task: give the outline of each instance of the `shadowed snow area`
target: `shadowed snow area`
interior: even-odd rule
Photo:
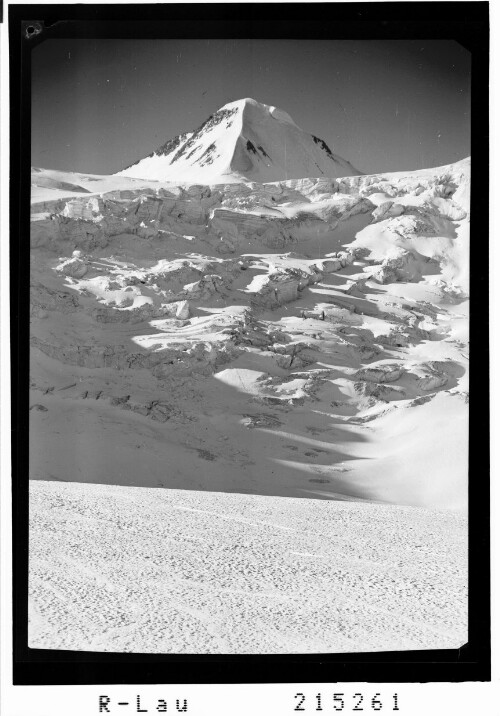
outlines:
[[[465,642],[465,513],[467,508],[469,204],[470,160],[432,169],[365,176],[348,167],[319,139],[300,130],[283,111],[243,99],[222,109],[195,131],[175,138],[133,168],[131,175],[98,176],[33,168],[30,283],[31,293],[30,476],[31,480],[31,646],[95,650],[230,653],[349,651],[456,647]]]
[[[97,651],[228,654],[353,652],[410,649],[458,648],[467,641],[466,519],[455,514],[366,503],[323,502],[216,493],[33,482],[31,492],[30,592],[30,647]]]

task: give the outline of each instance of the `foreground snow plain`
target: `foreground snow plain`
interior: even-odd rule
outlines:
[[[35,482],[31,489],[30,591],[31,595],[30,647],[150,653],[314,653],[446,648],[457,648],[467,641],[467,600],[465,519],[455,513],[366,503],[322,501],[207,492],[45,482]]]
[[[100,177],[34,169],[32,203],[32,310],[30,465],[32,484],[30,646],[98,650],[231,653],[345,651],[456,647],[466,642],[465,546],[467,506],[469,159],[443,168],[369,176],[183,186],[118,176]]]

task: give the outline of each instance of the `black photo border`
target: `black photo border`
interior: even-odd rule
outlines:
[[[355,2],[351,3],[300,3],[77,5],[9,5],[10,109],[10,216],[12,444],[13,594],[13,675],[14,685],[303,683],[362,682],[390,683],[487,681],[491,679],[489,473],[488,316],[488,148],[489,2]],[[31,132],[31,50],[46,39],[71,38],[299,39],[365,39],[456,40],[472,54],[472,149],[471,242],[480,241],[477,252],[471,252],[471,359],[469,447],[483,460],[469,465],[469,640],[460,649],[346,654],[234,655],[119,654],[36,649],[27,647],[28,585],[28,422],[29,291],[25,268],[29,265]]]

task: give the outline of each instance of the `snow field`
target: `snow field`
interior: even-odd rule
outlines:
[[[30,482],[30,647],[84,650],[156,653],[307,653],[456,648],[467,642],[466,519],[453,513],[383,505],[189,491],[48,482]]]

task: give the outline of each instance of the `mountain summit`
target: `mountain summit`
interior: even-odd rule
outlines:
[[[194,131],[178,135],[161,146],[150,155],[121,171],[117,175],[153,180],[198,183],[210,183],[240,181],[268,182],[309,177],[326,177],[333,178],[362,174],[350,164],[334,153],[322,139],[299,128],[287,113],[276,107],[266,105],[249,98],[245,98],[225,105],[214,113]]]

